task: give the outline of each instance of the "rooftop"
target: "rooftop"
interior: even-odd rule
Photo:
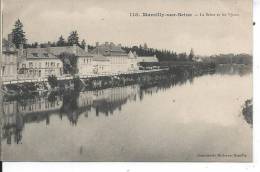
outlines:
[[[109,42],[111,43],[106,42],[106,43],[99,45],[98,42],[96,46],[91,52],[91,53],[96,54],[101,54],[105,56],[127,56],[128,54],[122,49],[120,44],[118,45],[113,44],[115,43]]]
[[[49,52],[48,52],[46,48],[27,48],[25,51],[24,56],[25,54],[26,58],[33,59],[48,59],[46,58],[51,59],[58,58],[58,57]]]
[[[15,52],[16,50],[15,44],[14,44],[11,42],[5,39],[3,39],[2,42],[2,51],[5,52]]]
[[[156,56],[156,55],[152,56],[138,56],[137,58],[139,63],[140,62],[159,62]]]

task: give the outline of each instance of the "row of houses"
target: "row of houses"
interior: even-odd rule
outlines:
[[[96,43],[95,49],[89,51],[87,47],[84,49],[75,44],[73,46],[53,47],[47,46],[43,48],[39,46],[35,48],[25,48],[21,45],[19,48],[15,48],[15,45],[9,40],[4,39],[2,46],[2,58],[1,75],[4,81],[19,79],[26,79],[45,78],[52,75],[59,77],[64,75],[64,65],[60,57],[65,54],[70,54],[74,56],[77,60],[77,71],[79,76],[86,75],[104,74],[113,73],[122,73],[131,71],[135,71],[139,70],[139,66],[140,62],[144,62],[144,59],[149,61],[149,59],[153,61],[158,61],[156,57],[151,58],[145,57],[138,57],[136,53],[131,52],[127,52],[123,50],[120,44],[116,45],[110,41],[110,43],[106,42],[103,44]]]

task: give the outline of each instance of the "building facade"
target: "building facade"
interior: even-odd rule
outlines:
[[[2,56],[1,63],[1,68],[0,75],[3,81],[9,81],[17,79],[17,65],[18,53],[14,44],[13,44],[9,41],[4,39],[2,43],[2,51],[1,58]]]
[[[56,56],[51,53],[48,49],[49,48],[42,48],[39,47],[35,48],[28,48],[24,50],[20,49],[19,51],[22,51],[21,56],[19,60],[18,67],[19,65],[18,78],[21,79],[31,79],[42,78],[46,78],[53,75],[57,77],[59,77],[63,75],[63,64],[61,60]]]
[[[96,43],[96,47],[90,52],[95,55],[104,56],[107,60],[110,67],[108,68],[111,69],[107,72],[114,73],[122,73],[131,71],[138,70],[137,61],[137,57],[132,54],[134,53],[131,52],[127,53],[122,49],[120,43],[119,45],[115,45],[115,44],[111,42],[111,43],[106,42],[106,43],[99,45],[99,43]]]
[[[93,54],[90,54],[88,51],[87,45],[85,49],[83,49],[75,44],[71,46],[54,47],[50,47],[48,48],[49,52],[58,57],[58,56],[62,56],[67,54],[71,54],[75,56],[76,59],[77,57],[77,66],[78,74],[81,75],[86,75],[93,74]]]

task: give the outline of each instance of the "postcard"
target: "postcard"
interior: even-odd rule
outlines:
[[[253,61],[252,10],[253,5],[252,0],[185,0],[108,0],[1,0],[1,58],[0,103],[1,139],[0,152],[2,161],[60,161],[111,162],[253,162],[253,79],[252,69]]]

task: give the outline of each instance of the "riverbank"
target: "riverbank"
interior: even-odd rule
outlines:
[[[169,77],[170,78],[180,77],[185,76],[187,77],[192,76],[202,75],[204,73],[210,72],[214,73],[215,69],[214,65],[199,63],[190,63],[186,62],[181,64],[180,63],[176,64],[174,63],[160,64],[160,68],[151,69],[147,70],[140,70],[118,73],[97,74],[87,75],[75,75],[73,76],[69,75],[56,78],[56,77],[28,79],[21,80],[7,81],[3,82],[1,90],[4,94],[10,96],[31,95],[35,93],[40,93],[55,91],[65,91],[69,89],[73,89],[78,90],[87,89],[92,90],[118,86],[122,86],[132,84],[141,84],[148,81],[152,84],[156,82],[160,79]]]
[[[243,115],[246,122],[252,126],[253,124],[253,103],[252,99],[247,99],[249,100],[246,100],[243,106],[242,111],[242,115]]]

